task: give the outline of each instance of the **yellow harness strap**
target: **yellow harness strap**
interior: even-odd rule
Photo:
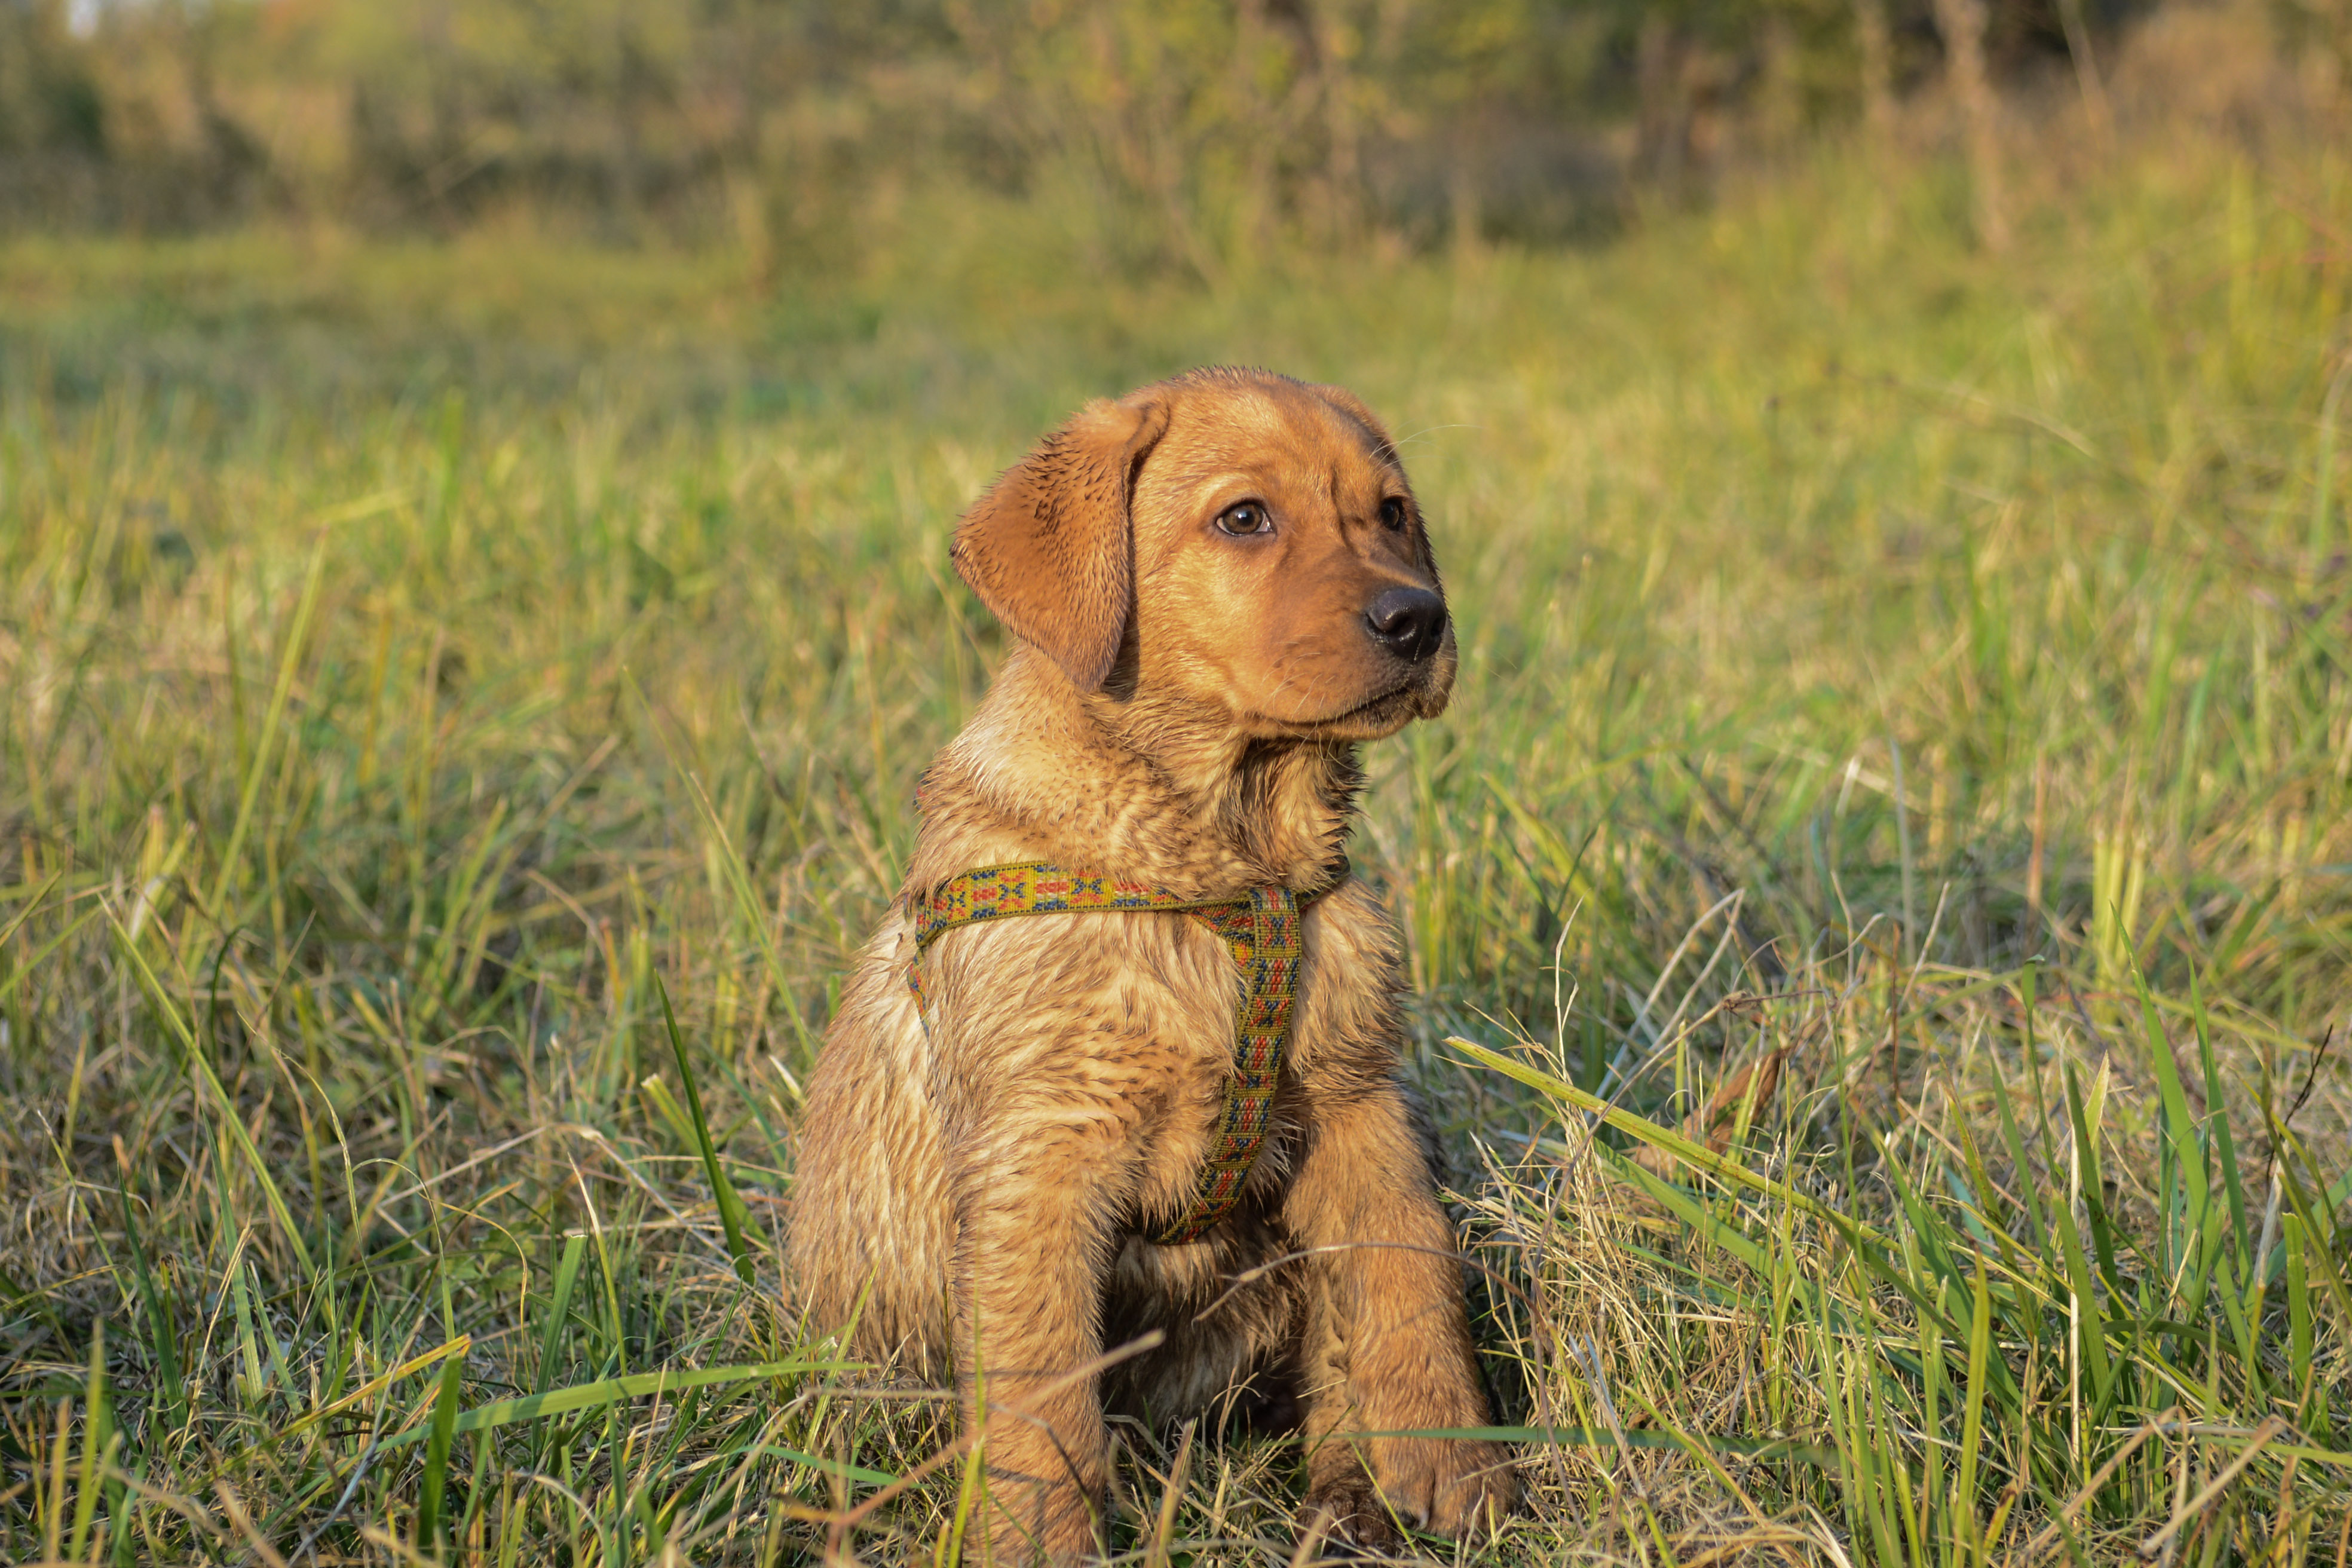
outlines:
[[[959,926],[1024,915],[1100,912],[1179,912],[1202,921],[1223,941],[1246,982],[1236,1017],[1233,1068],[1211,1153],[1191,1204],[1177,1220],[1151,1239],[1162,1246],[1193,1242],[1233,1211],[1266,1136],[1272,1100],[1291,1024],[1301,946],[1301,898],[1277,884],[1253,888],[1244,899],[1202,902],[1143,883],[1034,863],[983,868],[951,879],[923,898],[908,901],[918,951],[906,973],[908,985],[922,1009],[921,954],[942,932]]]

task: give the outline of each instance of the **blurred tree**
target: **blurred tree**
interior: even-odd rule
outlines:
[[[61,0],[11,0],[0,5],[0,153],[21,158],[30,154],[60,153],[89,157],[101,156],[105,148],[105,105],[79,42],[71,37]]]
[[[1969,172],[1979,240],[1986,249],[1999,255],[2009,247],[2010,233],[2006,211],[1996,106],[1987,75],[1983,48],[1987,19],[1986,0],[1936,0],[1937,20],[1944,40],[1950,96],[1960,117]]]
[[[149,226],[224,220],[261,206],[375,227],[456,230],[509,212],[631,243],[733,243],[761,278],[835,274],[913,249],[911,225],[1009,202],[1090,265],[1231,279],[1291,247],[1540,242],[1609,229],[1639,190],[1697,198],[1729,170],[1780,157],[1814,125],[1860,114],[1876,142],[1890,140],[1904,92],[1939,68],[1963,108],[1983,232],[2000,233],[1995,81],[2059,50],[2073,55],[2087,108],[2102,102],[2093,36],[2141,0],[100,0],[89,37],[74,34],[62,0],[0,1],[0,212]],[[2342,10],[2350,0],[2274,0],[2279,5]]]
[[[2096,61],[2082,0],[2056,0],[2069,55],[2075,71],[2083,103],[2095,138],[2104,144],[2112,136],[2112,116]]]

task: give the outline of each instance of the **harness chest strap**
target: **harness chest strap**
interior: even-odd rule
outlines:
[[[1245,982],[1236,1016],[1233,1062],[1216,1131],[1193,1197],[1182,1215],[1151,1239],[1163,1246],[1192,1242],[1228,1215],[1235,1206],[1268,1131],[1271,1105],[1292,1019],[1302,940],[1300,896],[1276,884],[1253,888],[1244,899],[1205,902],[1142,883],[1031,862],[968,871],[908,904],[918,950],[906,973],[919,1010],[928,1008],[921,981],[921,954],[942,932],[959,926],[1024,915],[1109,912],[1179,912],[1203,922],[1223,940]]]

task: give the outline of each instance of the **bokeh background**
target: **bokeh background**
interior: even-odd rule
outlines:
[[[920,769],[983,690],[1004,638],[946,567],[949,531],[975,493],[1077,403],[1205,362],[1246,362],[1355,387],[1397,428],[1430,515],[1465,650],[1454,710],[1378,747],[1353,860],[1406,930],[1416,1000],[1407,1071],[1441,1131],[1487,1367],[1529,1508],[1465,1563],[2338,1563],[2352,1528],[2352,1082],[2342,1037],[2352,995],[2352,8],[2343,0],[1466,0],[902,4],[0,0],[0,1546],[19,1563],[946,1562],[981,1504],[941,1396],[849,1365],[798,1312],[782,1250],[801,1091],[850,955],[899,887]],[[1121,1426],[1105,1539],[1121,1563],[1302,1562],[1296,1446],[1220,1423]]]
[[[2009,137],[2028,169],[2160,123],[2261,143],[2326,136],[2347,67],[2342,19],[2329,0],[2199,11],[2138,0],[1202,0],[1157,5],[1023,3],[819,5],[740,0],[425,3],[16,0],[0,16],[0,208],[16,227],[178,234],[254,222],[329,225],[362,234],[451,236],[488,226],[640,248],[736,249],[772,284],[910,261],[959,271],[1013,244],[1012,266],[1061,259],[1125,275],[1168,270],[1214,285],[1244,279],[1297,245],[1367,244],[1381,258],[1467,245],[1593,243],[1622,232],[1645,210],[1700,201],[1788,165],[1825,136],[1916,153]]]

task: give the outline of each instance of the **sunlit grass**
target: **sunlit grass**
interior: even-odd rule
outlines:
[[[0,1252],[6,1444],[0,1549],[14,1561],[803,1561],[838,1531],[877,1562],[930,1561],[963,1526],[969,1477],[939,1401],[861,1379],[802,1328],[779,1267],[799,1091],[848,955],[898,884],[919,770],[983,687],[1002,638],[946,569],[946,533],[974,490],[1073,403],[1199,362],[1243,360],[1353,384],[1403,433],[1464,631],[1454,710],[1370,752],[1371,811],[1353,857],[1393,898],[1423,1000],[1412,1069],[1445,1132],[1506,1422],[1526,1430],[1530,1511],[1484,1561],[2169,1562],[2336,1562],[2352,1510],[2351,1078],[2324,1046],[2352,993],[2352,584],[2346,520],[2347,165],[2319,153],[2259,167],[2178,148],[2033,209],[2005,263],[1970,253],[1944,174],[1825,166],[1720,213],[1662,220],[1610,251],[1362,268],[1293,263],[1234,296],[904,263],[884,281],[763,293],[720,259],[251,237],[160,246],[27,241],[0,251]],[[1280,1444],[1127,1430],[1113,1538],[1125,1562],[1288,1562],[1296,1456]],[[1727,1152],[1636,1165],[1738,1068],[1785,1052],[1776,1092],[1725,1105]]]

